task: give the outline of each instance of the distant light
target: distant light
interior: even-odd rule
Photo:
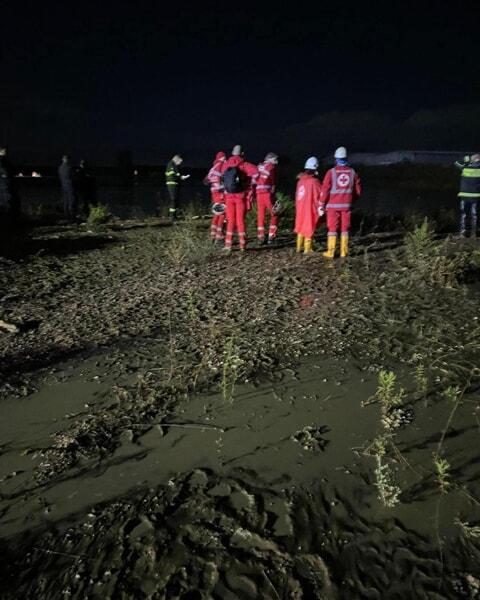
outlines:
[[[41,176],[41,174],[35,171],[32,171],[31,177],[36,178],[42,177]]]

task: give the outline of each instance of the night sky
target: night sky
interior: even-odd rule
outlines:
[[[98,3],[9,2],[1,8],[1,39],[0,144],[6,143],[15,161],[55,162],[63,152],[101,163],[113,163],[118,150],[131,149],[136,162],[160,163],[177,151],[185,154],[186,164],[206,163],[214,151],[242,142],[252,159],[260,159],[269,149],[290,155],[325,154],[341,143],[356,151],[400,149],[474,150],[480,143],[480,38],[476,2],[441,3],[437,2],[278,3],[158,2],[117,2],[113,5]]]

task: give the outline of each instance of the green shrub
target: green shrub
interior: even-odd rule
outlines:
[[[108,207],[105,205],[99,204],[95,206],[90,204],[89,208],[89,213],[87,221],[87,226],[94,228],[104,224],[108,222],[111,217]]]

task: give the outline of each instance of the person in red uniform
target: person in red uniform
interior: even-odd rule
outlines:
[[[296,243],[296,250],[299,254],[303,249],[305,254],[312,253],[312,239],[319,219],[324,213],[321,205],[322,185],[318,178],[318,159],[315,157],[310,157],[306,162],[304,168],[304,172],[299,175],[296,189],[295,210],[295,233],[297,234]]]
[[[253,195],[254,181],[258,173],[256,166],[248,162],[244,159],[242,147],[239,145],[235,145],[232,151],[232,156],[227,159],[223,164],[221,168],[223,183],[225,188],[224,193],[226,208],[226,213],[227,227],[225,239],[225,250],[230,251],[232,247],[234,231],[237,231],[240,249],[243,252],[246,248],[246,238],[245,215],[246,211],[250,209]]]
[[[266,156],[263,162],[258,165],[258,176],[255,181],[255,190],[257,205],[257,234],[259,243],[263,245],[265,242],[265,212],[269,212],[270,218],[268,236],[268,243],[273,244],[276,235],[279,217],[273,211],[275,193],[276,177],[276,167],[278,163],[278,156],[270,151]]]
[[[210,186],[212,205],[224,204],[224,188],[221,169],[223,164],[226,160],[226,156],[224,152],[220,151],[216,155],[212,166],[204,180],[206,184]],[[210,232],[212,241],[219,243],[223,238],[223,229],[225,218],[225,214],[215,214],[214,212],[212,219],[211,228]]]
[[[346,148],[340,146],[335,152],[335,166],[327,172],[324,178],[322,188],[322,209],[326,209],[328,234],[327,243],[327,251],[322,254],[326,258],[333,259],[335,255],[337,237],[339,229],[341,234],[340,257],[346,257],[348,253],[348,245],[352,205],[355,199],[361,195],[361,183],[357,173],[348,165]]]

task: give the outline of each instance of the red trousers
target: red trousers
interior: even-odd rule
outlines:
[[[340,229],[341,235],[348,235],[350,229],[351,219],[351,210],[347,209],[329,209],[327,204],[326,217],[328,231],[328,235],[337,235],[338,230]]]
[[[213,215],[211,223],[211,228],[210,232],[212,240],[219,240],[223,239],[223,228],[225,220],[225,214],[220,215]],[[215,191],[211,191],[212,204],[220,203],[224,203],[224,196],[223,192]]]
[[[278,222],[279,220],[278,215],[273,214],[272,210],[273,208],[273,195],[269,192],[257,192],[256,196],[257,198],[257,234],[259,239],[263,240],[265,233],[265,211],[270,215],[269,234],[269,238],[271,239],[275,238],[278,226]]]
[[[246,242],[245,216],[246,210],[246,198],[245,193],[239,193],[235,194],[225,194],[226,210],[227,228],[225,240],[225,248],[232,248],[234,231],[237,230],[240,248],[246,248]]]

